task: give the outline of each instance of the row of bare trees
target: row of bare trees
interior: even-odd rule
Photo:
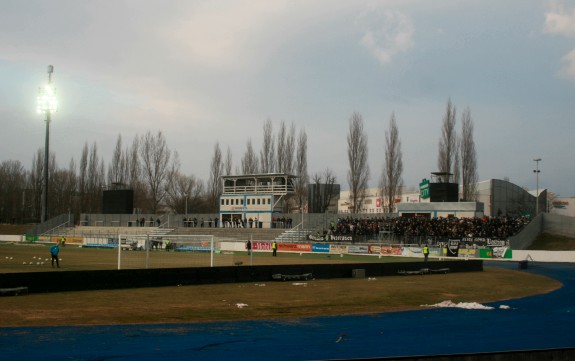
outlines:
[[[124,145],[122,135],[118,136],[112,159],[107,168],[95,144],[85,144],[77,164],[73,157],[66,167],[60,167],[52,153],[49,158],[49,216],[67,213],[101,213],[102,190],[106,189],[125,188],[134,190],[134,207],[146,213],[176,212],[205,213],[217,212],[219,198],[222,192],[221,175],[232,175],[233,164],[232,153],[228,147],[224,157],[219,142],[215,144],[207,182],[181,172],[178,152],[170,150],[162,131],[154,134],[150,132],[134,138],[131,144]],[[246,141],[246,149],[235,169],[235,174],[284,173],[297,175],[296,196],[291,199],[290,207],[303,208],[307,201],[307,186],[309,181],[307,159],[307,135],[304,129],[297,132],[294,124],[287,125],[283,120],[274,134],[273,122],[269,118],[263,124],[263,140],[259,152],[254,149],[251,138]],[[3,161],[0,165],[0,222],[34,222],[40,219],[43,182],[44,153],[41,148],[34,154],[31,169],[27,169],[18,161]],[[439,146],[438,165],[440,171],[453,173],[456,181],[462,178],[464,200],[476,199],[477,165],[473,135],[473,125],[469,108],[463,112],[461,137],[455,130],[455,108],[449,99],[444,118]],[[367,140],[362,115],[356,112],[349,119],[349,133],[347,137],[349,170],[347,176],[353,213],[361,213],[370,175]],[[383,167],[379,183],[387,211],[393,211],[394,200],[401,195],[403,166],[401,144],[396,118],[392,112],[385,136]],[[314,184],[325,184],[330,190],[338,180],[329,167],[311,176]],[[321,209],[326,210],[331,201],[329,197],[321,200]]]
[[[296,138],[296,129],[293,123],[288,128],[284,120],[280,123],[278,131],[274,136],[273,122],[269,119],[264,122],[263,129],[263,139],[261,149],[258,153],[254,148],[251,138],[247,140],[246,149],[241,159],[241,164],[235,169],[235,174],[284,173],[296,175],[296,196],[289,200],[293,208],[300,208],[305,205],[308,180],[307,153],[307,134],[302,128]],[[216,143],[210,166],[210,174],[207,193],[208,203],[216,210],[219,197],[222,192],[222,185],[219,180],[222,175],[230,175],[232,171],[232,153],[228,146],[225,160],[223,159],[220,144]]]
[[[102,192],[107,189],[132,189],[134,193],[134,207],[144,213],[212,213],[218,211],[218,201],[222,191],[221,175],[231,175],[233,166],[232,154],[229,147],[224,158],[219,143],[215,145],[208,182],[204,182],[192,175],[182,174],[178,152],[170,149],[162,131],[136,136],[130,144],[124,144],[122,136],[118,136],[110,164],[106,166],[95,143],[90,146],[85,143],[78,163],[72,158],[67,167],[60,167],[52,153],[49,160],[49,217],[67,213],[99,213],[102,209]],[[307,171],[307,136],[303,128],[296,139],[295,125],[288,127],[281,121],[278,132],[274,135],[272,122],[268,119],[264,124],[264,142],[260,152],[256,153],[249,138],[246,152],[241,160],[241,165],[236,167],[235,174],[255,174],[261,172],[273,172],[294,174],[298,176],[296,185],[297,195],[292,200],[293,206],[302,207],[305,203],[308,178]],[[40,221],[43,184],[44,153],[40,148],[33,157],[32,166],[29,171],[18,161],[5,161],[0,164],[0,222],[20,223]]]
[[[449,98],[443,120],[438,152],[438,166],[440,172],[451,173],[453,182],[462,184],[462,201],[477,201],[477,195],[476,184],[478,180],[477,167],[477,161],[473,133],[474,127],[469,107],[465,108],[461,118],[462,126],[461,135],[457,135],[456,124],[456,110]],[[362,211],[370,174],[368,159],[367,135],[364,129],[362,115],[356,112],[349,118],[349,132],[347,137],[349,169],[347,175],[347,179],[350,191],[351,213],[358,213]],[[386,212],[393,212],[396,199],[401,196],[403,185],[403,165],[401,145],[395,113],[391,113],[388,129],[385,133],[384,156],[383,168],[379,183],[380,192],[384,200],[383,206]]]
[[[154,213],[168,209],[175,212],[184,212],[185,194],[189,201],[189,211],[207,212],[208,206],[204,198],[204,185],[193,176],[186,176],[181,173],[178,154],[170,150],[161,131],[154,134],[149,132],[141,136],[136,136],[131,144],[124,148],[121,135],[118,136],[112,159],[107,169],[95,143],[90,146],[85,143],[77,164],[73,157],[67,167],[60,167],[52,153],[49,158],[49,202],[48,216],[55,216],[60,214],[71,213],[77,216],[81,213],[99,213],[102,209],[102,192],[107,189],[134,189],[134,207],[144,212]],[[42,191],[44,187],[44,156],[43,149],[39,149],[33,157],[31,169],[27,170],[19,161],[5,161],[0,164],[0,222],[20,223],[39,222],[41,213]]]
[[[462,194],[461,199],[464,201],[476,201],[478,196],[476,184],[478,180],[476,151],[473,134],[474,130],[474,125],[471,116],[471,111],[469,107],[465,108],[462,114],[461,119],[462,126],[460,135],[457,134],[456,125],[456,109],[449,98],[447,104],[446,111],[443,120],[441,137],[439,142],[438,163],[439,171],[443,173],[451,173],[453,182],[462,184]]]

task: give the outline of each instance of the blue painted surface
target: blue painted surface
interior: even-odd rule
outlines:
[[[552,277],[564,283],[564,287],[549,294],[487,304],[497,308],[492,310],[436,309],[381,314],[369,316],[345,316],[276,321],[225,322],[198,324],[136,325],[74,327],[25,327],[0,329],[0,354],[3,360],[242,360],[294,360],[360,358],[505,351],[575,346],[575,264],[538,264],[530,263],[527,271]],[[488,263],[485,265],[518,268],[516,263]],[[498,309],[499,305],[507,305],[512,309]],[[482,287],[498,287],[494,284]]]

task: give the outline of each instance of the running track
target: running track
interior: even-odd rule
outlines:
[[[0,357],[4,360],[251,360],[297,360],[342,359],[487,352],[568,347],[575,347],[575,264],[530,263],[527,271],[551,277],[563,281],[564,287],[549,294],[487,304],[496,308],[492,310],[430,309],[365,316],[342,316],[280,321],[225,322],[198,324],[135,325],[75,327],[36,327],[0,328]],[[517,269],[517,262],[507,263],[486,263],[486,266],[508,267]],[[507,305],[511,309],[499,309],[499,305]],[[498,287],[494,284],[480,287]]]

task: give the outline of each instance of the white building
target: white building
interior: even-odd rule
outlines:
[[[366,196],[362,204],[362,209],[360,213],[373,214],[382,214],[387,213],[388,206],[387,201],[384,196],[382,196],[380,188],[370,188],[366,190]],[[412,188],[405,188],[400,196],[396,197],[393,213],[397,211],[396,205],[399,203],[422,203],[429,202],[429,199],[421,199],[419,191]],[[350,199],[351,191],[341,191],[338,203],[338,213],[351,213],[353,208]]]
[[[236,175],[222,176],[222,193],[220,200],[219,220],[221,225],[242,223],[245,228],[249,223],[249,227],[260,228],[271,228],[274,214],[283,213],[287,206],[286,204],[288,197],[295,194],[295,180],[297,177],[289,174],[279,173],[271,173],[267,174]]]
[[[410,209],[431,209],[431,212],[440,216],[458,213],[463,214],[478,214],[482,211],[485,216],[492,217],[503,215],[517,216],[522,215],[536,215],[536,202],[539,198],[539,213],[547,212],[547,189],[540,189],[538,196],[506,180],[491,179],[477,183],[478,198],[476,203],[484,203],[480,206],[473,207],[468,204],[463,207],[458,207],[456,202],[444,202],[454,204],[445,207],[445,211],[440,211],[437,205],[431,208],[427,206],[401,207],[403,213]],[[369,214],[385,214],[388,209],[380,188],[368,188],[360,213]],[[396,198],[392,213],[398,212],[399,204],[409,204],[430,203],[430,199],[422,197],[419,190],[405,188],[401,196]],[[554,213],[575,216],[575,198],[558,198],[555,204],[559,207],[551,207]],[[350,191],[341,191],[338,203],[338,213],[351,213],[353,208],[350,199]],[[460,186],[460,199],[462,189]],[[434,202],[438,204],[443,202]]]
[[[575,217],[575,197],[558,197],[550,201],[549,208],[549,213],[554,214],[572,217]]]

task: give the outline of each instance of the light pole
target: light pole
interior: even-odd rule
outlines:
[[[534,216],[537,216],[539,212],[539,175],[540,171],[538,166],[539,162],[543,159],[539,158],[537,158],[532,160],[536,162],[536,169],[532,171],[536,174],[536,215]]]
[[[42,217],[41,221],[44,222],[48,220],[48,200],[49,174],[48,170],[49,162],[49,133],[51,117],[51,113],[56,112],[57,110],[57,101],[55,95],[55,88],[53,87],[51,79],[54,68],[51,64],[47,67],[48,77],[48,83],[45,85],[40,87],[39,89],[37,101],[37,111],[41,114],[45,114],[46,127],[44,157],[44,182],[43,197],[44,199],[43,204]]]

